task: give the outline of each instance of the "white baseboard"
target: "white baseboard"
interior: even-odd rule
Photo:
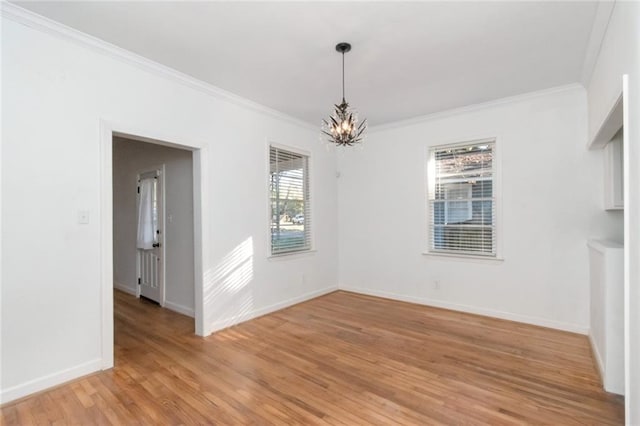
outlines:
[[[586,335],[588,334],[590,328],[573,324],[533,317],[501,311],[453,303],[439,300],[402,295],[393,293],[370,289],[340,285],[339,289],[356,293],[424,305],[491,317],[555,329]]]
[[[132,295],[136,296],[136,291],[135,287],[130,287],[124,284],[117,282],[114,281],[114,288],[116,289]]]
[[[193,318],[195,316],[194,309],[169,301],[165,301],[164,307],[168,309],[176,312]],[[137,296],[135,287],[133,288],[119,282],[114,282],[114,288],[121,291],[134,296]]]
[[[604,373],[605,375],[604,368],[604,364],[603,362],[597,346],[591,333],[590,332],[588,336],[589,338],[590,344],[596,363],[603,387],[604,387]]]
[[[193,318],[195,314],[194,313],[194,309],[169,301],[165,301],[164,307],[168,309]],[[114,288],[134,296],[137,296],[136,289],[123,284],[118,282],[114,282]]]
[[[271,305],[261,308],[253,310],[245,314],[233,316],[225,319],[213,322],[209,327],[207,335],[212,333],[267,314],[286,308],[291,306],[338,290],[338,286],[332,286],[327,288],[311,292]]]
[[[62,371],[31,380],[25,383],[5,389],[0,392],[0,403],[3,404],[64,383],[86,375],[101,370],[102,363],[102,359],[96,359],[67,369]]]
[[[165,301],[164,307],[168,309],[187,316],[194,318],[195,314],[193,308],[190,308],[173,302],[167,301]]]

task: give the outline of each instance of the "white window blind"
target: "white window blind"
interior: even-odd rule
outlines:
[[[308,156],[271,146],[270,151],[270,185],[271,225],[271,251],[272,255],[308,250],[311,248],[311,225]]]
[[[445,223],[451,224],[458,223],[463,223],[472,219],[472,185],[468,183],[452,183],[444,187],[446,203],[444,203],[445,217]]]
[[[435,147],[430,150],[428,168],[429,252],[438,252],[473,255],[496,256],[496,205],[494,190],[494,163],[495,141],[483,141],[444,147]]]

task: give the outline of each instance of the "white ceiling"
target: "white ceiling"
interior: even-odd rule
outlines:
[[[353,50],[346,55],[347,100],[375,125],[579,81],[597,7],[594,2],[218,2],[16,2],[23,7],[241,96],[317,125],[341,97],[340,56],[333,48],[338,41],[352,42]]]

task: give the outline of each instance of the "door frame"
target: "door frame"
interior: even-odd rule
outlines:
[[[140,185],[141,177],[145,173],[153,171],[157,172],[157,177],[160,184],[160,191],[161,207],[159,217],[158,226],[161,231],[159,235],[160,251],[160,260],[161,264],[160,268],[161,274],[161,278],[159,286],[159,298],[158,302],[161,307],[165,307],[166,297],[166,236],[165,222],[166,206],[166,191],[165,186],[166,168],[164,163],[162,164],[148,167],[138,170],[136,177],[138,186]],[[136,272],[138,280],[141,276],[141,265],[140,250],[136,249]],[[139,212],[140,200],[140,194],[137,194],[136,201],[136,212]],[[141,284],[136,285],[136,297],[141,297]]]
[[[211,239],[203,238],[205,230],[209,230],[208,177],[208,150],[207,145],[183,135],[163,133],[156,128],[150,129],[127,123],[114,123],[104,119],[99,119],[100,136],[99,140],[100,158],[100,246],[101,324],[101,368],[105,370],[114,367],[113,272],[113,160],[113,136],[119,136],[140,141],[192,151],[193,159],[194,268],[194,291],[195,335],[204,336],[210,333],[205,325],[204,298],[205,260],[211,251]],[[168,141],[181,141],[179,143]]]

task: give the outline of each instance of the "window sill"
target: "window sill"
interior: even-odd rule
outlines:
[[[504,258],[500,257],[493,257],[481,256],[458,254],[449,253],[429,252],[423,252],[423,256],[438,258],[443,260],[460,261],[464,261],[478,263],[500,264],[504,262]]]
[[[311,256],[315,254],[317,250],[313,249],[309,249],[311,250],[298,251],[286,253],[277,254],[268,256],[266,260],[273,261],[278,261],[294,259],[306,257]]]

